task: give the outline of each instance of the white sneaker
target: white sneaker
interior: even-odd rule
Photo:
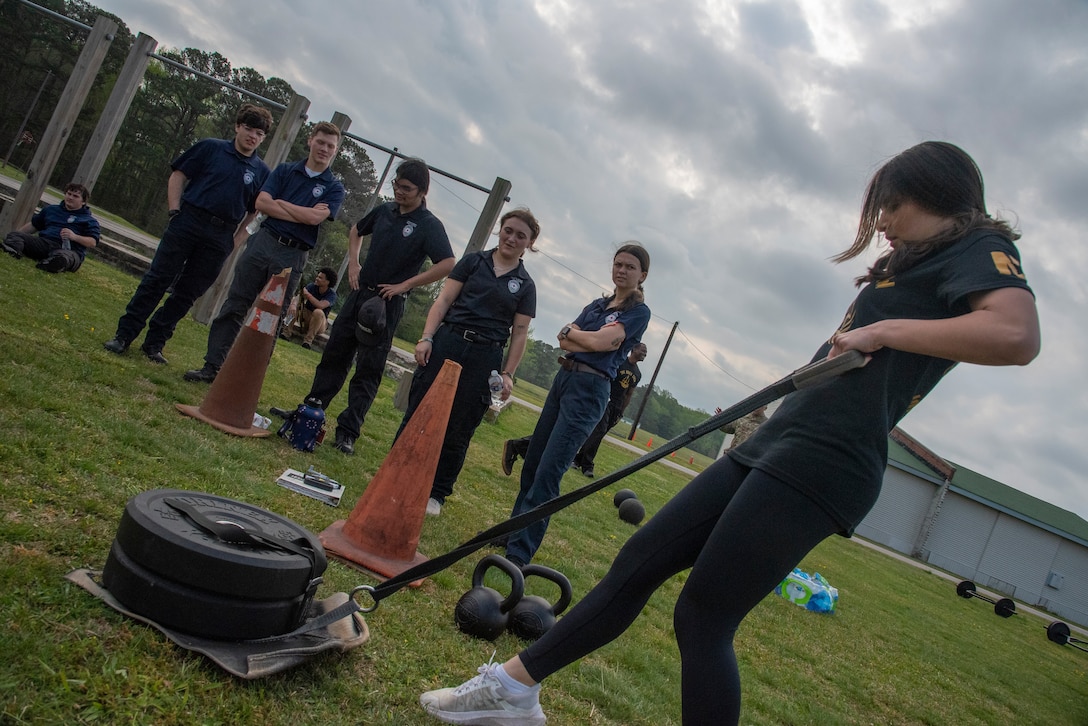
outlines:
[[[544,726],[546,718],[539,704],[539,686],[535,686],[526,694],[514,695],[501,684],[495,672],[502,664],[489,663],[478,668],[479,675],[457,687],[425,692],[420,697],[420,703],[427,713],[446,723],[463,724],[471,726]]]
[[[434,498],[429,498],[426,509],[426,515],[436,516],[440,515],[443,504]]]

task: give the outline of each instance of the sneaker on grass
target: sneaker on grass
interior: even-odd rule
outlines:
[[[479,668],[479,675],[457,687],[430,691],[420,695],[420,703],[429,714],[446,723],[482,726],[544,726],[546,718],[539,704],[539,685],[533,687],[523,694],[514,694],[501,683],[496,673],[502,666],[497,663],[488,663]]]

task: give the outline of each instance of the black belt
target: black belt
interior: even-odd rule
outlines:
[[[218,217],[203,209],[191,204],[187,203],[182,206],[186,211],[192,214],[202,220],[213,225],[228,228],[237,228],[238,222],[230,222]]]
[[[447,325],[446,328],[456,336],[463,339],[469,343],[487,345],[497,347],[502,347],[504,342],[485,338],[482,334],[477,331],[460,327]]]
[[[571,358],[560,356],[558,362],[564,370],[575,372],[584,372],[608,379],[607,374],[589,365]]]
[[[309,245],[286,236],[281,236],[270,231],[268,231],[269,236],[276,240],[281,245],[290,248],[306,251],[312,249]]]

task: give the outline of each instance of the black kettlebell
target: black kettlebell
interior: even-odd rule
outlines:
[[[524,581],[522,573],[513,563],[498,554],[489,554],[481,559],[474,570],[472,580],[473,587],[458,600],[454,612],[454,620],[459,630],[469,635],[491,641],[497,639],[507,627],[510,611],[521,601],[524,591]],[[493,566],[506,573],[511,579],[510,594],[505,598],[497,591],[482,584],[487,570]]]
[[[570,604],[572,597],[571,585],[566,577],[556,570],[544,566],[529,564],[522,568],[522,577],[538,576],[556,583],[560,590],[560,595],[554,606],[542,597],[531,595],[523,597],[510,614],[509,628],[511,633],[524,640],[535,641],[555,625],[557,618]]]

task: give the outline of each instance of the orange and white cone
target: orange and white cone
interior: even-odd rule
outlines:
[[[271,434],[270,430],[252,425],[258,400],[274,345],[280,318],[285,301],[291,268],[284,268],[281,272],[272,276],[248,314],[222,366],[200,406],[175,404],[181,413],[203,421],[225,432],[240,436],[265,437]]]
[[[448,359],[347,519],[336,521],[318,535],[327,553],[374,574],[392,577],[428,559],[417,551],[427,503],[436,471],[443,441],[462,366]],[[419,586],[422,581],[413,581],[411,586]]]

